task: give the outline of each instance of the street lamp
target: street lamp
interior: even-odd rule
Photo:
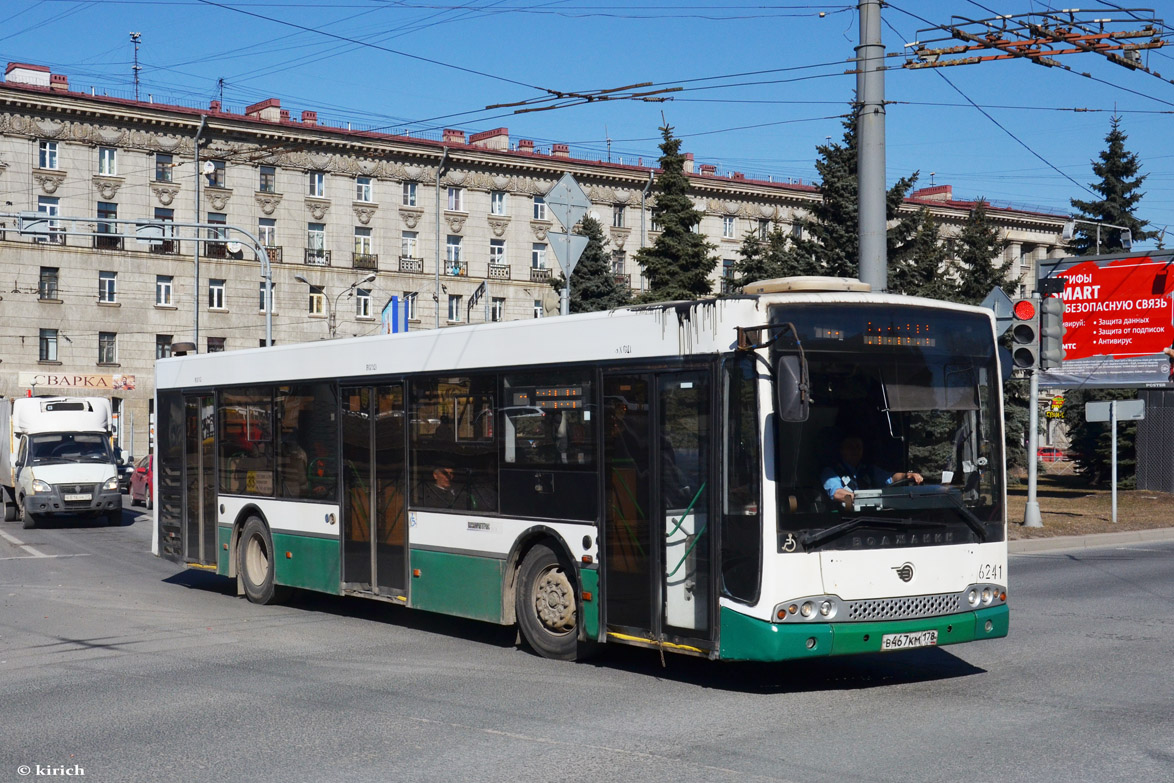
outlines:
[[[355,281],[338,293],[334,298],[333,304],[328,296],[324,296],[328,309],[328,326],[330,339],[335,339],[337,327],[336,322],[336,312],[339,300],[343,295],[353,291],[358,287],[376,280],[376,273],[370,273],[362,279]],[[318,287],[313,285],[300,273],[293,278],[313,289]],[[325,295],[325,286],[321,287],[321,289]]]
[[[1096,225],[1096,255],[1100,255],[1101,235],[1101,227],[1119,229],[1122,249],[1128,252],[1132,250],[1132,236],[1130,228],[1101,222],[1076,219],[1071,219],[1064,224],[1062,231],[1062,240],[1069,241],[1074,237],[1076,224],[1091,225]]]

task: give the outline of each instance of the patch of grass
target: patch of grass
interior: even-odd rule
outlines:
[[[1037,484],[1037,496],[1043,528],[1022,528],[1027,498],[1027,484],[1009,476],[1008,499],[1008,536],[1010,540],[1174,527],[1174,494],[1131,489],[1127,490],[1117,489],[1117,524],[1112,523],[1112,497],[1109,488],[1089,488],[1085,479],[1065,468],[1065,462],[1048,465],[1048,472],[1040,471]]]

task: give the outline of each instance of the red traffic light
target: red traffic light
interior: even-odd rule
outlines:
[[[1029,320],[1035,317],[1036,313],[1036,307],[1034,302],[1029,299],[1016,301],[1013,307],[1013,314],[1016,319],[1021,320]]]

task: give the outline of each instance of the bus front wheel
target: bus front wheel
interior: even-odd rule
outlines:
[[[238,568],[248,601],[259,604],[268,604],[279,603],[284,597],[283,591],[274,584],[274,568],[275,560],[271,535],[265,523],[258,517],[252,516],[247,519],[243,528],[238,549]]]
[[[563,563],[553,549],[543,544],[536,544],[525,556],[519,571],[515,602],[516,613],[522,633],[530,647],[543,657],[560,660],[574,660],[578,657],[579,645],[577,638],[577,597],[573,582],[573,573]]]

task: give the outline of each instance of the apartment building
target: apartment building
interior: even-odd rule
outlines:
[[[263,345],[268,319],[275,344],[379,333],[386,304],[406,309],[410,329],[555,315],[559,301],[549,282],[558,270],[548,233],[562,230],[543,198],[564,173],[571,173],[591,198],[593,215],[604,224],[616,279],[638,291],[643,286],[634,253],[656,239],[654,161],[603,162],[573,156],[567,144],[542,148],[527,139],[512,141],[506,127],[473,134],[451,128],[429,138],[353,128],[302,110],[296,119],[275,97],[234,112],[215,101],[202,108],[128,100],[70,88],[68,77],[37,65],[9,63],[0,90],[0,368],[0,395],[80,392],[108,394],[136,421],[134,451],[145,452],[155,358],[168,355],[174,342],[194,342],[201,353]],[[717,245],[722,264],[714,273],[714,291],[719,293],[747,232],[790,226],[819,196],[810,184],[755,179],[688,160],[696,205],[705,213],[700,229]],[[1062,215],[1015,209],[991,209],[1026,282],[1040,257],[1060,255]],[[948,185],[914,193],[905,208],[929,206],[948,232],[962,224],[972,203],[954,200]],[[266,301],[259,258],[239,228],[256,238],[270,261],[274,295]],[[19,233],[19,213],[39,212],[50,220],[39,234]],[[127,220],[176,225],[147,242]]]

